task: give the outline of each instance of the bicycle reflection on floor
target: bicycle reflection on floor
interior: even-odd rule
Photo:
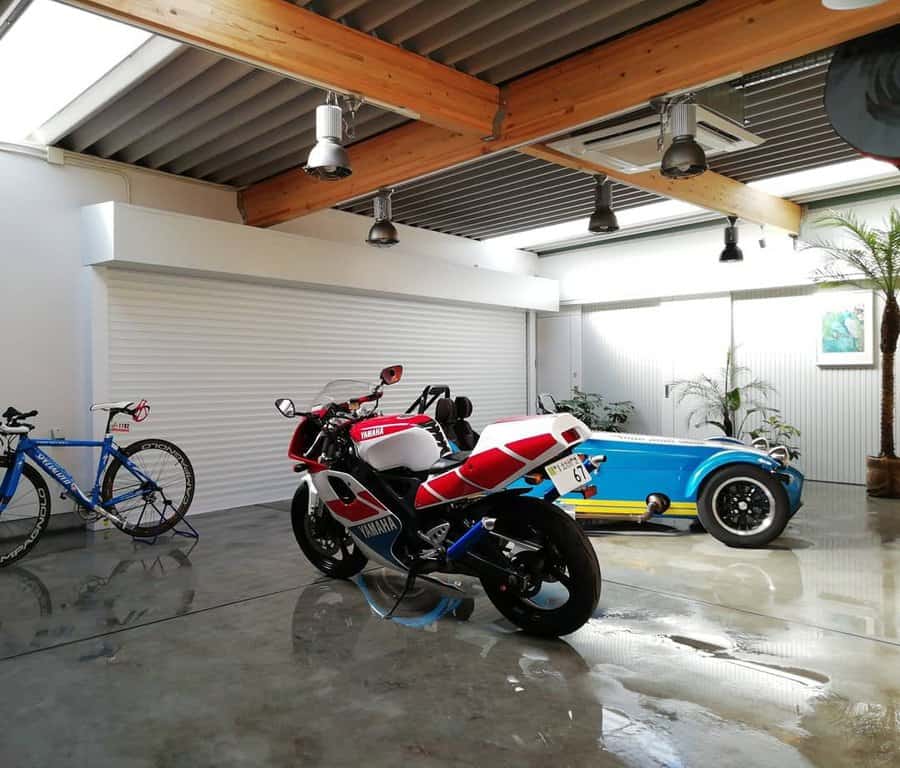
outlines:
[[[66,580],[51,587],[35,572],[19,565],[0,570],[0,659],[63,642],[84,638],[167,616],[183,615],[190,610],[195,597],[194,578],[190,555],[198,541],[192,541],[189,546],[173,546],[161,552],[148,550],[145,545],[135,544],[135,556],[119,560],[107,575],[89,575],[76,581]],[[171,582],[164,591],[157,588],[160,578]]]

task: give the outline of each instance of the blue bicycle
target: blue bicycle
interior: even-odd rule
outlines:
[[[0,471],[5,470],[0,486],[0,568],[18,559],[33,548],[46,528],[50,517],[50,493],[46,483],[30,460],[64,488],[63,498],[72,498],[85,521],[105,518],[122,531],[136,538],[152,538],[172,528],[184,517],[193,499],[195,484],[193,469],[185,453],[171,442],[152,438],[139,440],[123,448],[115,443],[112,432],[115,419],[124,413],[137,423],[146,419],[150,411],[149,403],[142,401],[94,404],[90,410],[108,413],[105,436],[102,441],[84,440],[32,439],[29,435],[35,426],[24,421],[38,415],[37,410],[24,413],[10,407],[3,413],[0,425]],[[43,451],[44,447],[101,448],[93,489],[88,495],[78,487],[69,471]]]

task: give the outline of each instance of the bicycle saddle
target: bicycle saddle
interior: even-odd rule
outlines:
[[[103,403],[95,403],[90,406],[90,412],[101,411],[110,412],[114,414],[119,413],[125,413],[133,417],[134,421],[142,421],[150,414],[150,406],[148,402],[143,399],[139,401],[126,401]]]
[[[137,404],[133,401],[120,401],[122,402],[100,403],[92,404],[90,407],[90,411],[110,411],[114,410],[121,411],[126,411],[132,408]]]

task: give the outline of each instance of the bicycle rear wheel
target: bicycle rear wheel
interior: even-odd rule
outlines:
[[[40,474],[30,464],[25,464],[16,491],[0,515],[0,567],[6,566],[22,557],[35,545],[48,524],[50,513],[50,500],[49,489]],[[0,456],[0,476],[9,470],[13,462],[10,456]]]
[[[110,519],[116,527],[134,537],[145,538],[154,537],[174,527],[186,514],[193,499],[195,483],[192,465],[184,452],[171,442],[157,439],[144,439],[131,444],[121,451],[144,475],[152,480],[156,488],[139,477],[118,459],[114,459],[106,471],[101,489],[102,505],[117,516]],[[138,491],[138,495],[112,506],[111,500]]]

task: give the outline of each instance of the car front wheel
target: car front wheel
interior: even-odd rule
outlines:
[[[765,546],[781,534],[789,519],[789,502],[786,491],[775,475],[752,465],[739,464],[724,467],[715,472],[705,483],[698,498],[698,514],[700,521],[709,533],[729,546],[748,548]]]

